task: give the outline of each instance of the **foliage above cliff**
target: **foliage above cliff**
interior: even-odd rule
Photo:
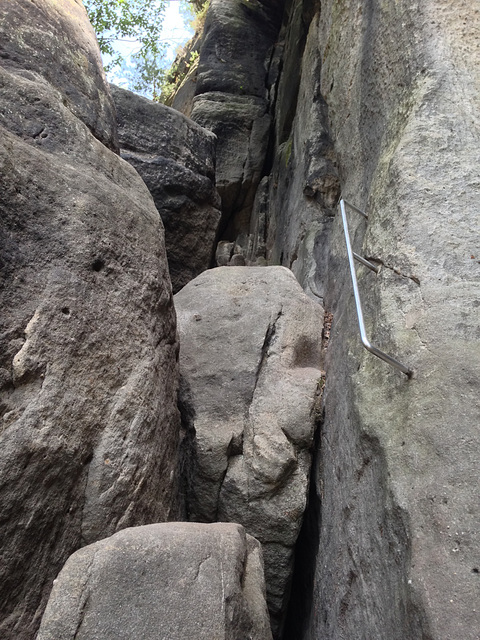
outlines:
[[[84,4],[97,36],[101,52],[110,56],[112,59],[107,68],[109,70],[120,65],[125,57],[119,52],[118,43],[128,41],[136,41],[141,45],[137,55],[140,60],[158,56],[162,54],[163,45],[161,39],[161,35],[165,5],[165,0],[84,0]]]
[[[180,44],[172,34],[171,26],[164,29],[164,22],[172,23],[168,16],[168,6],[172,3],[167,0],[83,0],[90,20],[96,33],[101,52],[106,58],[105,69],[110,76],[110,80],[124,87],[158,101],[166,86],[170,81],[168,67],[171,63],[172,50]],[[179,0],[178,5],[179,16],[188,28],[198,31],[204,22],[208,0]],[[181,27],[173,31],[182,31]]]

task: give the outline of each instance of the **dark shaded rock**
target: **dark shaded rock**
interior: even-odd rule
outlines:
[[[76,0],[57,2],[50,0],[5,0],[0,5],[0,29],[2,36],[0,43],[0,58],[2,67],[12,73],[28,78],[31,73],[40,75],[60,93],[63,105],[67,108],[87,126],[94,136],[112,150],[118,151],[115,122],[115,111],[107,87],[102,62],[95,35],[82,4]]]
[[[271,120],[267,112],[267,102],[263,99],[251,96],[239,96],[214,92],[195,97],[192,115],[192,119],[215,133],[218,139],[217,150],[217,172],[216,177],[217,187],[222,200],[222,237],[233,240],[243,231],[248,230],[252,205],[257,187],[261,177],[268,143]]]
[[[212,0],[207,15],[200,53],[197,86],[197,95],[210,92],[220,92],[236,95],[247,95],[262,98],[266,98],[266,64],[271,48],[277,37],[281,19],[279,15],[279,2],[274,9],[267,7],[257,0]]]
[[[192,119],[216,133],[218,138],[217,155],[217,184],[222,200],[222,239],[234,240],[239,233],[248,231],[251,210],[257,186],[261,178],[267,152],[271,121],[268,111],[268,66],[272,48],[279,30],[283,3],[263,3],[256,0],[212,0],[207,14],[197,73],[196,92],[192,112]]]
[[[275,635],[280,633],[292,574],[293,550],[302,520],[306,499],[318,384],[321,377],[320,358],[323,310],[306,296],[291,273],[283,267],[248,268],[232,266],[209,270],[190,283],[175,297],[181,344],[180,361],[181,375],[186,384],[191,426],[196,432],[196,456],[189,498],[190,518],[208,523],[217,520],[239,522],[263,544],[268,600]]]
[[[83,8],[74,0],[28,3],[17,1],[2,3],[2,28],[26,30],[26,35],[9,41],[9,58],[1,60],[0,215],[1,316],[0,321],[0,524],[2,532],[0,572],[0,636],[6,640],[29,640],[34,637],[53,579],[69,555],[78,548],[125,527],[179,516],[176,463],[179,440],[179,420],[175,401],[177,381],[175,316],[166,262],[162,223],[145,186],[135,171],[91,134],[90,115],[111,101],[106,92],[96,107],[94,100],[65,105],[63,85],[50,84],[49,73],[60,65],[71,86],[89,86],[102,76],[97,51],[98,70],[91,81],[83,65],[62,66],[67,36],[70,55],[81,60],[85,32],[94,40]],[[30,37],[39,59],[38,71],[32,70],[31,50],[24,47]],[[59,12],[66,30],[57,45]],[[38,24],[31,18],[40,11]],[[4,43],[12,34],[1,34]]]
[[[156,640],[163,637],[171,640],[224,638],[228,640],[271,640],[265,597],[261,545],[237,524],[167,523],[127,529],[107,539],[84,548],[72,555],[57,578],[45,613],[37,640]]]
[[[111,85],[117,112],[119,137],[122,155],[139,173],[150,190],[165,227],[165,241],[173,288],[176,292],[189,281],[211,266],[220,216],[220,201],[215,186],[215,136],[173,109]]]
[[[251,220],[249,249],[246,256],[247,264],[256,264],[262,256],[270,264],[283,264],[292,270],[308,295],[323,299],[327,274],[328,239],[335,207],[340,191],[340,186],[333,144],[329,136],[327,107],[320,91],[321,61],[318,51],[317,32],[318,15],[312,20],[309,34],[308,13],[305,2],[292,2],[289,19],[281,34],[285,61],[278,84],[278,94],[275,106],[275,144],[273,148],[273,165],[271,175],[262,181],[257,193]]]

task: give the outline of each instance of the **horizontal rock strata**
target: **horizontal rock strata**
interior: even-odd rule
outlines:
[[[221,231],[223,239],[233,240],[236,235],[247,231],[255,192],[261,177],[267,153],[271,122],[267,101],[268,64],[280,25],[282,5],[268,2],[233,0],[211,0],[207,15],[197,71],[196,92],[191,113],[192,119],[217,134],[217,185],[222,201],[222,216]]]

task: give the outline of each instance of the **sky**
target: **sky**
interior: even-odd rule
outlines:
[[[166,5],[165,14],[162,32],[162,36],[167,44],[167,50],[165,58],[165,66],[169,67],[175,58],[178,47],[184,45],[193,36],[194,30],[185,25],[183,17],[179,12],[180,4],[178,0],[167,0]],[[116,47],[125,58],[139,50],[140,46],[138,42],[119,42]],[[107,74],[108,80],[120,86],[126,86],[127,81],[118,70],[111,73]],[[109,63],[108,57],[104,55],[104,65]]]

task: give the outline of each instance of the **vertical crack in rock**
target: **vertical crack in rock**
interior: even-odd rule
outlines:
[[[196,571],[193,577],[193,581],[197,581],[202,570],[204,564],[210,560],[211,560],[213,554],[209,554],[204,557],[198,561],[198,565],[197,566]],[[223,575],[223,570],[221,568],[221,572]],[[223,580],[223,576],[222,577],[222,582]]]
[[[282,315],[283,313],[283,305],[279,310],[273,322],[270,322],[266,330],[258,364],[255,374],[255,380],[251,399],[249,406],[251,405],[263,370],[269,356],[270,347],[274,340],[277,329],[277,323]]]
[[[181,418],[181,438],[179,448],[179,482],[181,498],[181,502],[184,512],[184,516],[187,521],[190,518],[189,507],[194,479],[194,466],[196,458],[195,415],[195,406],[191,388],[185,376],[180,375],[178,391],[178,407]]]
[[[310,472],[308,498],[301,530],[295,548],[295,562],[291,590],[285,627],[282,640],[303,640],[314,605],[313,597],[315,574],[319,548],[321,521],[321,492],[317,490],[317,477],[319,472],[320,458],[320,449],[322,422],[322,415],[318,420],[314,438],[312,464]]]

